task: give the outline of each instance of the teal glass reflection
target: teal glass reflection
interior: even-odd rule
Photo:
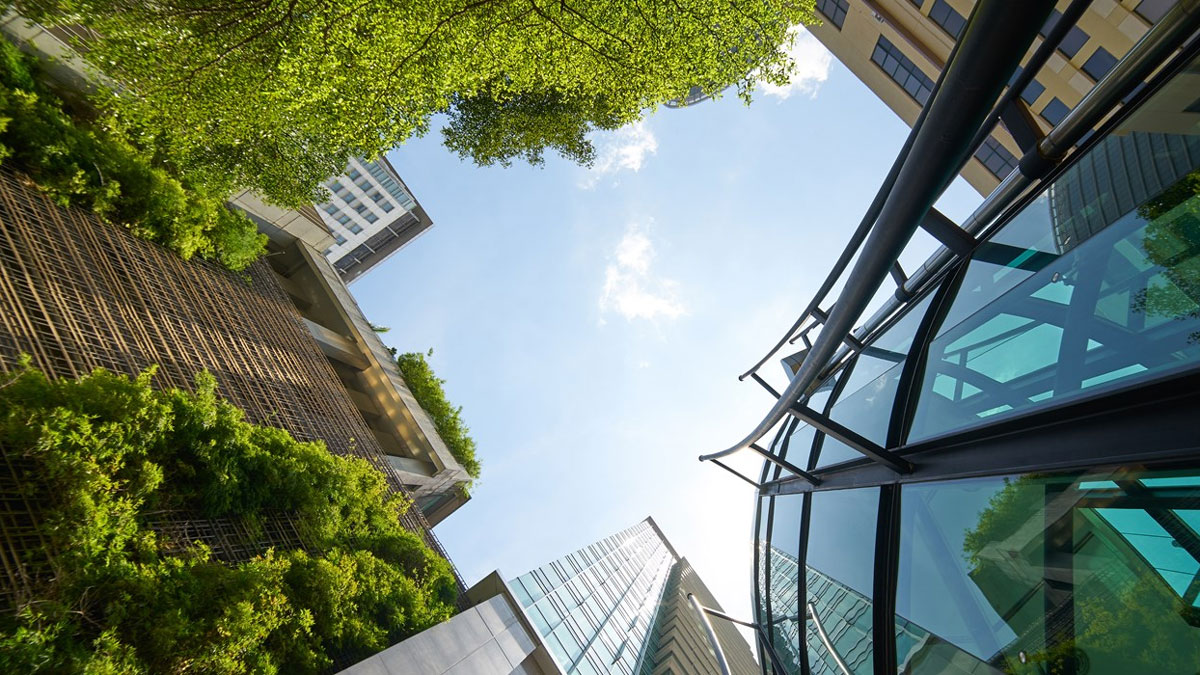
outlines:
[[[909,440],[919,440],[1048,403],[1062,401],[1160,374],[1194,368],[1200,363],[1200,135],[1131,132],[1107,137],[975,253],[929,352]]]
[[[767,550],[768,592],[763,596],[769,599],[772,619],[770,625],[769,636],[778,656],[788,669],[789,675],[799,673],[800,622],[803,618],[799,608],[799,542],[803,500],[802,495],[775,496],[774,511],[770,545]]]
[[[1200,551],[1197,473],[1160,473],[1122,470],[1103,474],[993,478],[905,486],[901,502],[901,541],[896,604],[898,659],[903,671],[912,675],[966,673],[1088,673],[1092,675],[1120,675],[1128,673],[1194,674],[1200,661]]]
[[[927,294],[912,309],[874,341],[859,355],[851,367],[847,382],[830,412],[831,418],[879,445],[886,445],[889,424],[899,378],[917,330],[932,301],[932,294]],[[817,467],[824,467],[863,456],[840,441],[827,436],[822,440]]]
[[[815,675],[841,675],[839,658],[853,674],[873,673],[872,622],[875,536],[879,498],[878,487],[813,493],[806,562],[806,615],[811,608],[806,631],[806,644],[810,671]],[[819,622],[829,641],[827,646],[816,627]]]

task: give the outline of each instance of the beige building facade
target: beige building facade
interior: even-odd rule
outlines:
[[[929,95],[973,7],[973,0],[816,0],[820,23],[807,28],[844,64],[903,120],[912,126]],[[1174,2],[1170,0],[1095,0],[1065,37],[1047,63],[1019,98],[1043,134],[1060,121]],[[983,195],[989,194],[1014,167],[1023,153],[1014,137],[1000,124],[962,171],[963,178]],[[1043,37],[1070,2],[1062,0],[1047,26],[1042,29]],[[1024,62],[1041,43],[1040,38],[1032,47]]]

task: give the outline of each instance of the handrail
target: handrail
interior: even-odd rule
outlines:
[[[1012,171],[961,226],[970,235],[987,236],[998,224],[998,219],[1008,207],[1063,159],[1069,150],[1109,114],[1116,105],[1145,79],[1172,53],[1200,28],[1200,0],[1181,0],[1152,28],[1061,122],[1021,159],[1021,171]],[[846,357],[852,349],[840,345],[844,338],[832,336],[834,332],[864,340],[885,323],[888,318],[940,276],[958,256],[943,245],[899,289],[896,297],[891,298],[856,330],[848,329],[854,317],[846,318],[841,296],[835,304],[835,313],[840,315],[836,332],[831,317],[788,386],[768,414],[745,439],[728,449],[700,457],[701,461],[724,457],[749,447],[792,411],[794,402],[828,365]],[[898,250],[892,260],[875,265],[873,281],[864,293],[861,283],[854,291],[867,299],[856,298],[860,313],[887,274],[886,268],[898,255]],[[936,92],[926,109],[933,108],[944,98]],[[969,35],[982,6],[978,6],[965,33]],[[856,267],[856,274],[863,266],[865,253]],[[959,60],[953,58],[943,75]],[[850,292],[849,283],[842,293],[843,298]],[[910,233],[916,227],[910,222],[906,225]],[[916,126],[910,137],[918,135]]]
[[[813,623],[817,631],[820,640],[837,665],[843,675],[853,675],[845,662],[838,653],[827,635],[812,603],[806,603],[807,616]]]
[[[722,675],[731,675],[729,667],[722,648],[707,616],[711,615],[732,623],[750,628],[755,631],[759,644],[768,655],[776,672],[782,674],[787,672],[761,624],[737,619],[721,611],[701,605],[693,593],[688,593],[687,598],[693,609],[698,613],[712,647],[717,656],[718,664]]]
[[[799,369],[768,414],[743,440],[728,449],[700,457],[702,461],[728,456],[750,446],[792,412],[794,402],[810,386],[848,334],[909,239],[968,151],[966,145],[987,114],[1041,24],[1053,8],[1053,0],[1039,0],[1021,12],[1013,12],[1011,4],[1000,0],[981,0],[975,7],[952,60],[943,71],[940,84],[926,107],[925,122],[911,132],[912,145],[908,155],[935,161],[902,162],[895,181],[839,297]]]

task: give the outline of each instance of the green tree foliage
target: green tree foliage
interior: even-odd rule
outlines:
[[[814,20],[812,0],[423,0],[413,2],[312,0],[169,0],[18,0],[21,12],[45,23],[81,24],[97,32],[88,46],[90,62],[127,87],[110,102],[123,115],[156,130],[168,130],[180,156],[212,177],[231,177],[236,185],[254,188],[281,204],[296,205],[316,199],[319,182],[343,169],[349,155],[373,156],[407,138],[427,131],[434,113],[450,113],[450,147],[485,164],[513,157],[540,158],[543,146],[565,152],[570,158],[587,160],[591,148],[579,136],[590,128],[610,128],[640,119],[643,111],[686,95],[693,85],[713,94],[733,84],[746,98],[757,81],[784,84],[791,75],[789,26]],[[479,130],[484,138],[463,138],[463,132]]]
[[[397,356],[397,364],[408,387],[419,404],[431,417],[438,433],[454,457],[473,478],[479,478],[481,467],[476,457],[476,445],[461,417],[462,408],[452,406],[446,397],[443,387],[445,381],[434,374],[424,354],[410,352]],[[427,355],[432,356],[432,348]]]
[[[239,410],[218,397],[212,376],[199,376],[196,393],[152,390],[150,371],[135,379],[99,371],[77,381],[53,381],[28,368],[0,379],[0,448],[24,469],[20,484],[26,499],[39,506],[39,534],[47,550],[24,552],[28,561],[43,555],[53,572],[34,583],[34,596],[22,599],[15,612],[0,612],[0,673],[121,673],[166,672],[231,673],[315,672],[327,667],[333,654],[373,652],[451,616],[457,588],[448,564],[397,522],[407,502],[387,489],[383,476],[363,460],[331,455],[322,444],[298,442],[282,430],[248,424]],[[165,513],[238,520],[253,531],[275,513],[290,513],[307,545],[306,550],[271,550],[242,564],[221,563],[203,546],[171,547],[150,525]]]
[[[166,246],[186,259],[197,255],[217,261],[231,269],[242,270],[264,251],[265,239],[245,215],[225,207],[223,196],[197,186],[184,179],[165,162],[155,160],[152,151],[134,144],[131,135],[104,118],[87,123],[72,118],[59,98],[38,83],[35,63],[6,41],[0,40],[0,159],[24,173],[61,206],[78,206],[92,211],[106,221],[123,226],[137,235]]]

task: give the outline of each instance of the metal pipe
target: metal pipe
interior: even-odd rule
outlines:
[[[946,184],[953,178],[955,169],[969,152],[967,143],[990,109],[1041,24],[1053,8],[1054,0],[1030,0],[1017,12],[1010,2],[999,0],[980,0],[958,44],[958,53],[942,73],[943,83],[927,106],[927,120],[910,136],[913,140],[909,154],[924,161],[903,163],[877,220],[845,285],[826,322],[797,373],[765,418],[739,443],[723,451],[704,456],[700,460],[719,458],[740,451],[759,439],[787,415],[798,395],[811,385],[854,324]]]
[[[1200,27],[1200,0],[1188,0],[1175,5],[1091,91],[1101,93],[1087,95],[1040,144],[1037,152],[1046,157],[1055,152],[1064,152],[1076,143],[1108,114],[1114,102],[1122,100],[1167,56],[1185,39]],[[1021,196],[1036,180],[1018,171],[1012,171],[961,226],[966,232],[982,240],[990,233],[990,227],[1006,208]],[[955,253],[942,246],[904,283],[902,296],[915,297],[955,259]],[[854,334],[863,339],[884,324],[906,301],[890,297]],[[1135,61],[1141,66],[1130,75],[1129,70],[1120,66],[1127,60]],[[834,364],[849,354],[850,349],[842,349],[829,361]]]
[[[723,675],[732,675],[722,648],[718,640],[707,614],[706,610],[691,592],[687,596],[689,602],[699,617],[715,654],[719,671]]]
[[[817,631],[820,640],[839,668],[843,675],[852,675],[847,665],[837,652],[834,646],[829,639],[812,604],[806,602],[807,615],[812,621]]]

